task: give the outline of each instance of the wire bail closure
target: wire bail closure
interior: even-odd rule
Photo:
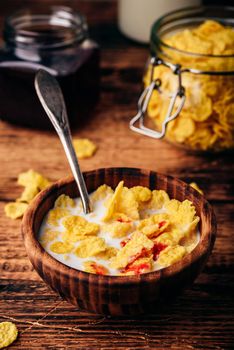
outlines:
[[[164,137],[167,129],[167,124],[178,116],[182,109],[184,105],[186,96],[185,95],[185,89],[182,85],[181,73],[182,73],[180,65],[177,65],[166,62],[159,58],[155,56],[151,58],[150,63],[152,66],[151,74],[150,83],[143,91],[138,101],[138,111],[136,115],[132,118],[129,124],[130,129],[140,134],[154,138],[159,139]],[[154,79],[154,72],[155,66],[163,65],[171,69],[172,72],[178,76],[178,87],[176,91],[172,93],[169,105],[164,121],[163,120],[161,131],[156,131],[145,126],[144,123],[144,119],[151,96],[154,90],[156,90],[160,93],[162,93],[160,88],[161,84],[161,79]],[[174,113],[172,114],[173,109],[175,105],[177,99],[181,99],[179,105]],[[139,126],[134,126],[139,120]]]

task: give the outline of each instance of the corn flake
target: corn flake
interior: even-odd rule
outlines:
[[[189,118],[180,116],[182,117],[175,119],[174,124],[171,124],[172,128],[170,129],[170,133],[173,133],[174,136],[176,141],[180,143],[182,143],[189,137],[194,134],[196,128],[195,124],[193,120]]]
[[[19,218],[22,217],[27,208],[28,205],[39,192],[50,184],[50,182],[40,174],[32,170],[27,171],[27,172],[19,174],[18,179],[18,184],[19,184],[25,187],[24,191],[23,192],[19,198],[13,203],[8,203],[5,207],[5,212],[7,216],[13,219]]]
[[[191,231],[189,235],[184,236],[180,241],[179,244],[184,247],[186,248],[187,253],[190,253],[196,246],[198,242],[197,233],[195,230],[193,231]]]
[[[161,214],[155,214],[145,219],[141,220],[137,227],[137,230],[139,230],[143,233],[148,237],[150,238],[154,238],[166,231],[169,225],[170,225],[170,221],[168,220],[168,216],[165,212]]]
[[[154,239],[154,242],[163,244],[166,246],[174,246],[179,244],[181,240],[182,239],[186,236],[185,235],[183,231],[178,229],[173,229],[171,230],[163,233]]]
[[[133,192],[128,188],[123,186],[124,182],[122,181],[121,181],[116,188],[114,193],[108,201],[107,204],[107,210],[105,215],[103,219],[103,221],[108,221],[113,218],[119,215],[123,214],[132,220],[138,220],[139,218],[138,203]]]
[[[84,238],[87,236],[92,236],[97,234],[99,230],[99,225],[95,223],[89,222],[80,216],[68,216],[63,219],[62,223],[66,230],[65,236],[66,235],[67,236],[67,240],[74,242],[78,241],[82,238]]]
[[[55,239],[58,238],[58,237],[60,233],[61,232],[49,229],[46,229],[40,236],[39,241],[43,246],[49,243]]]
[[[157,263],[165,267],[175,263],[176,262],[183,258],[183,257],[186,253],[186,249],[183,247],[179,245],[175,245],[177,246],[170,246],[165,249],[159,254],[159,259],[158,257]]]
[[[39,192],[39,188],[34,184],[28,184],[25,188],[23,192],[19,198],[18,197],[17,202],[23,202],[30,203],[33,199]]]
[[[50,246],[50,250],[55,253],[58,254],[64,254],[69,253],[73,250],[74,246],[70,243],[68,242],[64,242],[59,241],[52,243]]]
[[[136,260],[131,264],[127,265],[121,272],[122,272],[122,275],[136,275],[149,272],[152,270],[153,264],[153,256],[149,256],[151,257],[140,258]]]
[[[139,219],[138,204],[132,191],[126,187],[123,187],[121,192],[119,201],[117,202],[117,206],[116,211],[119,213],[125,214],[125,215],[133,220],[137,220]]]
[[[115,213],[113,217],[114,220],[119,222],[126,223],[132,223],[133,220],[126,215],[122,213]]]
[[[0,325],[0,349],[7,347],[15,341],[18,335],[18,331],[16,326],[14,323],[10,322],[1,322]]]
[[[68,196],[64,194],[60,195],[56,200],[54,206],[56,208],[64,208],[73,207],[71,208],[75,207],[75,201],[71,198]]]
[[[146,204],[146,208],[151,209],[157,209],[155,210],[161,209],[165,206],[164,205],[170,201],[168,194],[165,191],[161,190],[153,190],[152,193],[152,197],[149,203]]]
[[[97,254],[96,253],[96,257],[104,260],[109,260],[117,254],[118,250],[117,248],[109,246],[110,247],[108,247],[103,251]]]
[[[146,237],[147,236],[138,231],[134,232],[136,233],[133,233],[131,238],[127,243],[122,249],[118,251],[117,255],[111,260],[110,266],[113,268],[121,269],[125,267],[129,264],[131,263],[141,256],[144,250],[148,251],[152,249],[154,244],[151,240]]]
[[[91,198],[94,202],[95,201],[101,200],[108,197],[108,196],[113,194],[114,192],[111,187],[106,185],[107,184],[105,184],[100,186],[92,193]]]
[[[126,234],[131,232],[133,228],[132,224],[127,222],[121,222],[118,221],[105,225],[104,229],[105,231],[110,233],[112,237],[116,238],[120,238],[126,236]]]
[[[188,200],[184,200],[183,202],[177,201],[179,200],[171,199],[165,206],[170,216],[170,220],[176,225],[184,229],[187,224],[191,230],[191,227],[196,226],[200,218],[196,216],[196,211],[194,205]]]
[[[29,171],[19,174],[18,179],[18,184],[23,186],[26,187],[30,184],[36,186],[40,189],[38,190],[42,190],[49,186],[51,183],[44,177],[39,173],[33,170],[29,170]]]
[[[70,214],[69,210],[62,208],[58,207],[49,211],[49,212],[48,216],[47,221],[50,225],[57,226],[59,224],[59,220]]]
[[[148,226],[155,225],[153,224],[157,224],[161,227],[165,225],[167,222],[167,226],[165,228],[168,226],[169,222],[169,217],[167,213],[159,213],[151,215],[145,219],[141,220],[137,226],[137,230],[141,230]]]
[[[103,221],[107,221],[111,219],[113,216],[116,209],[117,204],[120,199],[121,194],[123,187],[124,182],[122,181],[120,181],[113,194],[109,200],[107,204],[107,209],[105,215],[103,219]]]
[[[206,37],[210,35],[212,33],[216,33],[219,31],[224,29],[224,28],[219,22],[212,20],[207,20],[200,25],[200,26],[195,29],[194,30],[195,33],[202,36]]]
[[[94,261],[85,261],[83,265],[84,271],[95,274],[101,275],[105,275],[109,274],[109,272],[107,268],[102,265],[97,263]]]
[[[79,246],[75,249],[75,254],[80,258],[86,258],[97,255],[98,254],[106,250],[107,247],[104,239],[97,237],[89,237],[80,242]]]
[[[203,122],[208,119],[212,112],[212,100],[201,90],[199,95],[199,99],[198,103],[194,104],[194,110],[191,115],[192,119],[198,122]]]
[[[13,202],[12,202],[5,205],[4,209],[6,216],[12,219],[17,219],[22,217],[27,209],[28,205],[27,203]]]
[[[152,238],[156,237],[162,233],[164,231],[165,231],[169,224],[170,223],[165,221],[159,224],[155,224],[147,226],[142,229],[142,233],[144,233],[147,237]]]
[[[149,188],[141,186],[135,186],[129,189],[133,192],[135,199],[138,203],[145,202],[149,201],[151,199],[152,195],[151,190]]]
[[[73,142],[74,147],[77,157],[81,159],[88,158],[93,156],[97,148],[97,147],[93,142],[86,138],[81,139],[81,138],[79,139],[74,139]]]

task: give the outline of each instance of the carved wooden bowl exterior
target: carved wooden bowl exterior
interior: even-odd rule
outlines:
[[[178,262],[162,270],[135,276],[103,276],[88,273],[71,268],[59,262],[45,252],[37,240],[37,235],[44,215],[52,208],[57,197],[63,193],[73,197],[78,197],[78,190],[73,178],[68,178],[60,180],[39,194],[32,203],[24,216],[22,224],[22,231],[26,250],[30,260],[35,269],[44,281],[64,298],[79,308],[100,314],[113,315],[128,315],[142,313],[157,307],[158,302],[173,295],[192,283],[203,267],[212,249],[215,240],[216,230],[216,221],[212,208],[202,195],[185,183],[175,178],[147,170],[127,168],[106,168],[83,173],[89,193],[93,191],[100,185],[105,183],[115,189],[120,180],[124,180],[125,185],[129,187],[139,185],[146,186],[152,189],[161,189],[167,191],[170,197],[182,201],[186,199],[192,201],[201,220],[200,225],[201,238],[199,243],[195,249]]]

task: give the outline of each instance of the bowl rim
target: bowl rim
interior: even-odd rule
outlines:
[[[177,262],[167,267],[154,271],[137,275],[117,276],[119,275],[102,275],[94,274],[73,268],[57,260],[44,250],[44,249],[36,238],[36,232],[34,232],[34,222],[39,206],[48,199],[53,191],[62,187],[66,187],[69,183],[76,182],[72,176],[65,177],[57,181],[38,194],[30,204],[25,213],[21,225],[21,230],[27,254],[33,265],[33,262],[30,255],[37,255],[42,265],[45,264],[58,273],[62,275],[68,275],[72,278],[80,279],[87,282],[91,279],[94,284],[100,285],[113,284],[117,285],[128,284],[135,284],[141,282],[148,282],[170,277],[176,275],[203,256],[209,249],[212,250],[216,238],[217,224],[215,215],[213,209],[207,200],[197,191],[188,184],[181,180],[170,175],[166,175],[156,171],[146,169],[127,167],[107,167],[83,172],[85,178],[97,172],[106,171],[132,171],[141,172],[141,174],[149,176],[149,174],[158,175],[166,178],[167,180],[172,181],[176,180],[178,184],[186,189],[196,198],[204,203],[210,216],[210,231],[203,237],[201,237],[196,247]],[[210,239],[208,236],[210,233]]]

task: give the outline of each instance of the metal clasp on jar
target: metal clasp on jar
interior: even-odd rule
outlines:
[[[185,89],[182,85],[181,76],[182,71],[180,65],[176,65],[166,62],[159,58],[151,57],[150,63],[152,67],[150,80],[151,82],[144,90],[141,95],[138,101],[138,111],[136,115],[132,118],[129,124],[131,130],[143,135],[149,136],[153,138],[159,139],[164,137],[168,123],[173,120],[178,116],[184,105],[185,101]],[[155,66],[163,65],[171,69],[172,72],[178,76],[178,85],[176,91],[172,92],[170,101],[168,109],[161,127],[161,131],[157,131],[149,128],[144,125],[144,119],[151,96],[154,90],[156,90],[160,93],[161,79],[154,79],[154,72]],[[177,107],[175,113],[173,110],[175,106],[178,99],[180,100]],[[135,124],[139,122],[137,127]]]

